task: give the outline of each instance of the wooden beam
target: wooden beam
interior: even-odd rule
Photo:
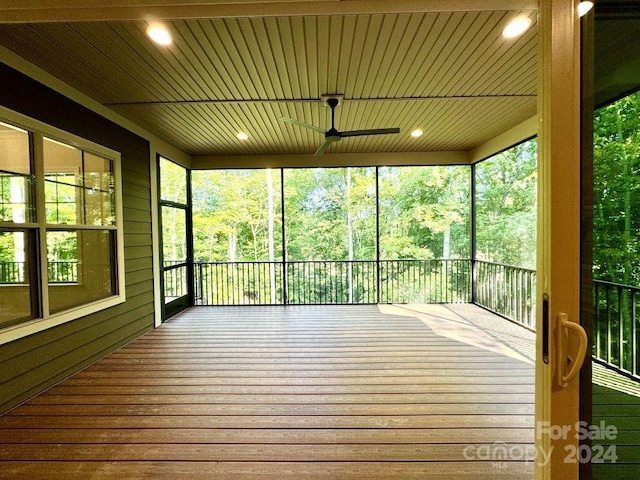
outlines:
[[[522,122],[503,133],[481,145],[469,153],[469,162],[476,163],[507,149],[532,137],[537,135],[538,131],[538,118],[536,116]]]
[[[310,155],[252,155],[230,156],[192,156],[191,168],[196,170],[201,169],[277,168],[296,167],[307,167],[382,166],[446,165],[465,165],[469,164],[468,152],[462,151],[445,151],[441,152],[421,152],[328,154],[317,157]]]

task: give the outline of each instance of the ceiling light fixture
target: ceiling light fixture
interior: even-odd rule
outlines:
[[[173,40],[171,35],[168,30],[164,25],[158,24],[152,24],[147,28],[146,32],[150,39],[156,43],[160,45],[167,46],[171,44]]]
[[[502,33],[505,38],[513,38],[517,37],[521,35],[528,30],[532,23],[531,19],[527,17],[517,17],[508,24],[504,29]]]
[[[588,13],[593,7],[594,5],[595,4],[591,1],[583,1],[578,4],[578,13],[579,17],[581,17]]]
[[[412,131],[410,135],[415,138],[420,137],[425,132],[421,131],[423,130],[417,129],[413,131]]]
[[[248,140],[249,137],[248,134],[247,134],[243,132],[240,132],[236,135],[238,139],[244,141]]]

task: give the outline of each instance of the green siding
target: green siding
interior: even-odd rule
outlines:
[[[11,109],[120,152],[122,157],[123,200],[126,292],[127,300],[123,304],[0,346],[0,412],[6,411],[94,362],[150,330],[154,322],[152,256],[150,168],[150,147],[147,141],[90,111],[5,65],[0,63],[0,104]]]

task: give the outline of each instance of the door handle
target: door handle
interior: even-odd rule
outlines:
[[[558,336],[557,353],[558,351],[557,362],[557,381],[561,388],[567,387],[572,380],[577,377],[585,359],[588,345],[588,338],[585,330],[580,324],[570,321],[566,313],[559,313],[557,317]],[[577,334],[579,342],[579,347],[575,360],[567,352],[570,332]],[[569,368],[568,372],[565,371]]]

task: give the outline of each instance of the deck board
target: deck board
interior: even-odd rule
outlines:
[[[411,312],[405,308],[394,314],[374,306],[317,306],[309,307],[195,307],[0,418],[0,478],[184,478],[337,479],[341,478],[392,479],[475,479],[480,478],[533,479],[534,370],[531,363],[511,352],[508,342],[479,328],[478,338],[468,342],[473,315],[462,316],[442,305]],[[481,446],[511,448],[512,456],[498,462],[473,453]],[[523,342],[516,331],[511,337]]]

